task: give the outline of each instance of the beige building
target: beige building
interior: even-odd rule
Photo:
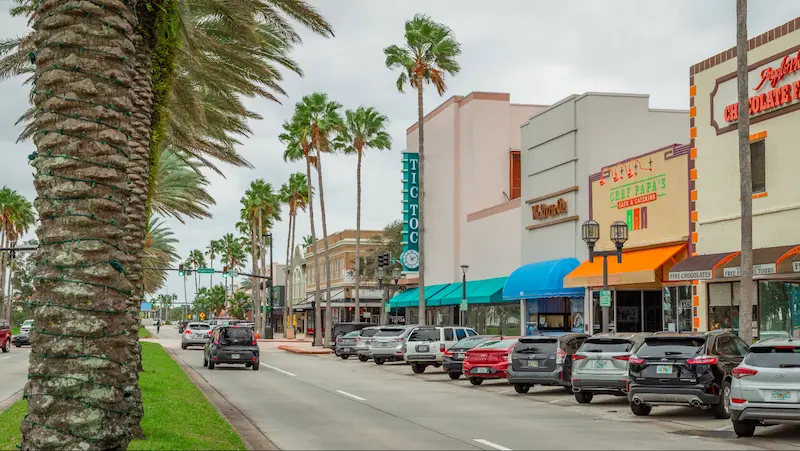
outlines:
[[[800,337],[800,204],[800,190],[796,189],[800,132],[800,17],[749,40],[750,144],[753,182],[754,324],[762,335],[788,333]],[[691,287],[694,328],[700,330],[718,327],[738,328],[741,227],[737,122],[738,118],[736,64],[736,51],[734,47],[690,67],[691,142],[691,204],[692,258],[673,268],[669,280]]]

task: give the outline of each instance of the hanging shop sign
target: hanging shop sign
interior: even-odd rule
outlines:
[[[756,123],[800,108],[800,45],[773,56],[757,62],[749,66],[750,70],[748,75],[749,91],[749,111],[751,123]],[[711,123],[718,135],[736,129],[738,118],[737,81],[735,72],[718,79],[711,95]]]
[[[703,280],[708,280],[713,278],[713,270],[697,270],[693,271],[685,271],[669,272],[669,281],[680,281]]]
[[[800,272],[800,261],[793,261],[792,264],[793,272]]]
[[[542,220],[551,219],[568,213],[567,201],[560,197],[555,204],[548,204],[544,203],[532,205],[532,216],[534,220]]]
[[[403,252],[400,257],[404,273],[417,272],[419,267],[419,232],[421,225],[419,219],[419,209],[421,193],[419,189],[419,153],[403,153],[403,234],[402,238]]]
[[[770,263],[768,264],[759,264],[753,266],[753,275],[758,276],[776,274],[777,272],[777,265],[774,263]],[[723,277],[740,277],[742,274],[741,267],[731,267],[729,268],[724,268],[723,273]]]

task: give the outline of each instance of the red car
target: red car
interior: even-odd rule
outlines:
[[[4,354],[10,351],[11,342],[12,338],[12,333],[11,327],[9,321],[0,319],[0,348]]]
[[[470,381],[474,385],[481,385],[484,379],[502,379],[507,378],[507,370],[509,363],[509,356],[518,341],[519,337],[501,337],[503,338],[490,339],[475,347],[466,352],[466,357],[463,363],[463,373]]]

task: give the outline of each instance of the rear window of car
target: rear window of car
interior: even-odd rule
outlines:
[[[744,363],[750,366],[766,368],[800,368],[800,347],[792,346],[753,346],[745,358]]]
[[[372,337],[376,335],[379,330],[377,329],[365,329],[360,331],[359,330],[361,338],[362,337]]]
[[[478,345],[487,339],[486,337],[469,337],[464,339],[463,339],[454,344],[452,348],[457,349],[470,349]]]
[[[359,336],[360,331],[353,331],[344,335],[344,338],[354,338]]]
[[[440,341],[440,329],[418,329],[411,334],[408,341]]]
[[[541,354],[546,354],[555,353],[558,347],[558,338],[522,338],[515,347],[515,351],[520,353]]]
[[[589,339],[579,348],[579,352],[592,353],[615,353],[630,352],[633,346],[632,341],[621,339],[603,339],[597,338],[595,339]]]
[[[405,330],[406,329],[400,328],[392,328],[388,329],[382,329],[373,336],[378,337],[392,337],[401,335]]]
[[[516,339],[510,339],[500,340],[492,339],[485,342],[476,347],[482,349],[507,349],[513,346],[518,340]]]
[[[251,338],[253,332],[248,328],[227,328],[222,331],[222,338],[227,339],[244,339]]]
[[[22,326],[30,326],[34,324],[34,320],[25,320],[22,324]]]
[[[648,337],[641,348],[637,352],[638,357],[662,357],[678,355],[696,355],[705,344],[705,339],[701,337]]]
[[[209,330],[210,328],[211,327],[207,324],[200,324],[196,323],[194,324],[190,324],[189,327],[190,329],[195,330]]]

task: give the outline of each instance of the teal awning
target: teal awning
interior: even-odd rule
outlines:
[[[408,307],[407,300],[412,297],[418,297],[418,288],[414,288],[399,293],[390,299],[390,308]]]
[[[451,292],[447,295],[442,298],[440,305],[444,306],[447,305],[460,305],[462,297],[462,293],[461,284],[459,283],[459,288]],[[483,280],[469,281],[466,284],[466,292],[468,304],[470,301],[470,297],[472,293],[488,281],[484,278]]]
[[[501,277],[499,278],[485,279],[485,283],[484,283],[472,291],[467,293],[467,300],[469,304],[477,303],[502,303],[503,299],[502,292],[508,277]]]
[[[442,298],[448,295],[455,290],[459,290],[460,293],[462,282],[452,283],[448,285],[443,289],[428,298],[427,293],[426,294],[426,306],[440,306]]]

